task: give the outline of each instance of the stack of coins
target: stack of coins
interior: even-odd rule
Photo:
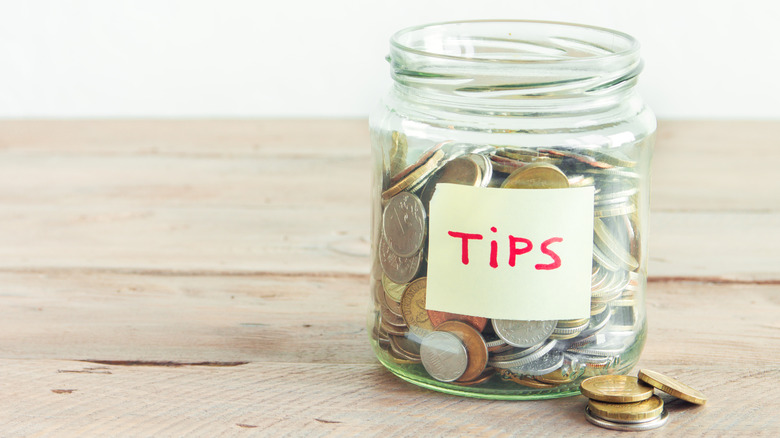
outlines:
[[[583,381],[580,386],[581,393],[590,399],[585,410],[586,419],[593,424],[609,429],[627,431],[638,431],[654,429],[665,425],[669,420],[669,416],[660,397],[654,394],[654,387],[689,402],[703,405],[706,401],[706,397],[698,391],[671,378],[650,370],[639,370],[639,377],[620,375],[604,375],[591,377]]]
[[[641,267],[637,210],[640,176],[636,161],[630,158],[639,154],[640,144],[631,144],[606,152],[597,149],[563,147],[525,148],[495,145],[475,145],[446,141],[417,154],[410,154],[407,140],[402,132],[393,132],[384,161],[381,192],[377,205],[373,249],[375,261],[372,273],[375,316],[372,336],[380,349],[378,353],[387,365],[419,366],[419,371],[438,381],[459,385],[482,385],[490,381],[542,390],[566,387],[575,389],[579,379],[602,374],[626,372],[636,358],[635,346],[644,327],[643,313],[636,311],[645,280]],[[498,320],[425,310],[429,204],[437,184],[443,182],[481,187],[496,187],[506,189],[544,189],[589,186],[595,187],[593,261],[590,317],[576,320],[546,321]]]

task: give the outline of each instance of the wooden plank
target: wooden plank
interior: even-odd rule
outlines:
[[[368,270],[369,201],[367,132],[363,121],[254,121],[102,122],[1,122],[0,215],[0,268],[73,267],[82,268],[232,272],[331,272],[364,273]],[[775,123],[664,122],[660,127],[649,238],[650,251],[649,274],[656,277],[696,277],[743,281],[771,281],[779,279],[780,255],[776,250],[780,224],[771,200],[775,177],[760,191],[746,189],[755,183],[744,171],[765,179],[767,173],[739,163],[740,157],[770,153],[766,140],[755,133],[774,133]],[[711,167],[736,161],[734,173],[728,179],[730,186],[711,191]],[[742,147],[748,151],[733,160],[717,136],[734,136],[745,131],[751,141]],[[709,203],[725,204],[736,197],[744,211],[713,215]],[[696,155],[714,157],[699,167]],[[683,190],[675,178],[688,180]],[[315,146],[323,134],[323,147]],[[760,167],[773,160],[759,160]]]
[[[710,121],[661,121],[658,128],[651,185],[652,207],[654,211],[690,211],[729,212],[742,211],[777,212],[780,208],[780,178],[777,178],[776,157],[780,136],[780,121]]]
[[[368,300],[368,134],[365,120],[335,121],[0,121],[0,297],[4,306],[0,325],[0,431],[2,436],[230,436],[239,434],[308,436],[517,435],[615,435],[584,422],[582,397],[534,403],[497,402],[454,397],[423,390],[389,375],[372,356],[365,329]],[[667,399],[672,423],[648,435],[727,435],[778,436],[780,429],[772,388],[780,375],[777,359],[780,355],[780,255],[775,251],[780,222],[773,155],[780,132],[779,122],[685,122],[661,122],[654,163],[653,202],[649,234],[648,338],[640,365],[677,376],[710,396],[708,405],[700,409]]]
[[[72,273],[59,275],[7,274],[2,277],[7,317],[2,319],[0,346],[4,376],[0,381],[0,419],[4,436],[220,436],[240,433],[301,436],[380,436],[459,435],[510,436],[520,432],[542,436],[610,434],[585,422],[583,396],[532,403],[476,400],[445,395],[418,388],[391,375],[372,358],[364,332],[363,279],[323,279],[138,276]],[[648,298],[649,337],[639,366],[666,372],[703,391],[711,399],[705,407],[695,407],[664,396],[672,419],[666,427],[645,435],[740,435],[775,436],[780,430],[772,387],[780,375],[780,328],[776,316],[780,308],[778,286],[652,282]],[[62,359],[92,359],[86,362]]]
[[[365,330],[370,292],[366,275],[317,276],[305,275],[275,276],[145,275],[71,270],[60,272],[1,273],[0,282],[5,310],[0,323],[0,358],[29,358],[138,361],[320,363],[343,364],[374,364]],[[674,282],[650,282],[647,299],[649,334],[644,359],[654,365],[676,364],[694,367],[714,363],[733,364],[736,356],[744,366],[776,367],[780,351],[780,285],[717,284]]]
[[[114,207],[109,205],[44,207],[13,206],[0,211],[0,270],[53,268],[106,269],[110,270],[230,273],[297,272],[366,274],[369,270],[369,213],[367,207],[356,203],[255,209]],[[780,213],[682,213],[660,212],[652,215],[649,228],[649,273],[651,277],[676,277],[750,281],[780,281],[780,253],[776,250],[780,233]]]
[[[368,176],[369,154],[368,129],[366,120],[230,120],[140,121],[0,121],[1,184],[0,200],[22,193],[45,202],[79,201],[88,202],[108,191],[112,198],[124,198],[131,203],[150,195],[152,204],[167,192],[180,203],[197,201],[224,204],[260,205],[261,196],[238,197],[236,191],[257,189],[267,182],[264,178],[280,179],[273,169],[318,169],[337,178],[320,178],[329,185],[341,181],[359,181],[348,186],[349,195],[365,199],[367,192],[363,188]],[[772,157],[780,134],[780,121],[660,121],[653,164],[652,204],[655,211],[778,211],[780,198],[769,195],[780,193],[780,180],[776,178]],[[58,182],[64,181],[73,188],[90,187],[63,199]],[[285,200],[284,195],[277,197],[278,189],[263,193],[272,200]],[[285,171],[284,183],[293,184],[295,171]],[[214,177],[225,183],[215,193]],[[102,184],[92,184],[104,172],[111,177],[101,179]],[[306,192],[291,190],[285,194],[301,195]],[[16,191],[9,190],[8,181],[14,181]],[[346,195],[346,190],[332,190]]]
[[[507,437],[519,434],[537,436],[624,436],[591,425],[584,419],[585,398],[581,396],[536,402],[489,401],[451,396],[417,388],[394,377],[376,365],[295,364],[257,363],[228,367],[175,367],[115,366],[56,360],[0,360],[5,377],[0,383],[0,418],[4,436],[181,436],[202,437],[248,435],[269,436],[477,436]],[[691,369],[669,365],[662,370],[703,391],[711,400],[702,408],[663,396],[671,418],[666,426],[641,436],[776,436],[780,431],[774,392],[766,390],[780,377],[778,368],[734,367],[705,365]]]

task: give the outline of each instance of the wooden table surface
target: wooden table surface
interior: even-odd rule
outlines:
[[[0,437],[77,436],[526,436],[626,436],[590,425],[583,416],[584,396],[533,402],[488,401],[451,396],[418,388],[391,375],[373,357],[365,327],[368,306],[369,152],[366,120],[246,120],[234,121],[3,121],[0,130]],[[780,436],[780,122],[698,121],[660,122],[653,166],[648,298],[649,337],[639,365],[670,374],[703,391],[710,401],[699,408],[667,397],[670,424],[641,436]]]

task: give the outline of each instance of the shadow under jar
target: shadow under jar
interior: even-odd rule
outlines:
[[[401,30],[391,38],[389,59],[394,85],[370,118],[372,150],[371,223],[372,262],[369,334],[377,358],[394,374],[417,385],[452,394],[495,399],[543,399],[579,394],[579,382],[592,375],[627,373],[637,362],[646,337],[645,294],[647,253],[646,230],[649,206],[649,172],[656,121],[634,88],[642,67],[637,40],[618,31],[575,24],[523,21],[470,21],[433,24]]]

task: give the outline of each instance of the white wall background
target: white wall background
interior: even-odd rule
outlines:
[[[504,0],[280,1],[218,0],[59,0],[0,0],[0,118],[169,117],[365,117],[391,83],[385,59],[390,34],[401,28],[424,23],[460,19],[501,18],[570,21],[615,28],[639,38],[646,67],[640,81],[641,92],[660,118],[741,118],[780,119],[780,1],[613,0]]]

